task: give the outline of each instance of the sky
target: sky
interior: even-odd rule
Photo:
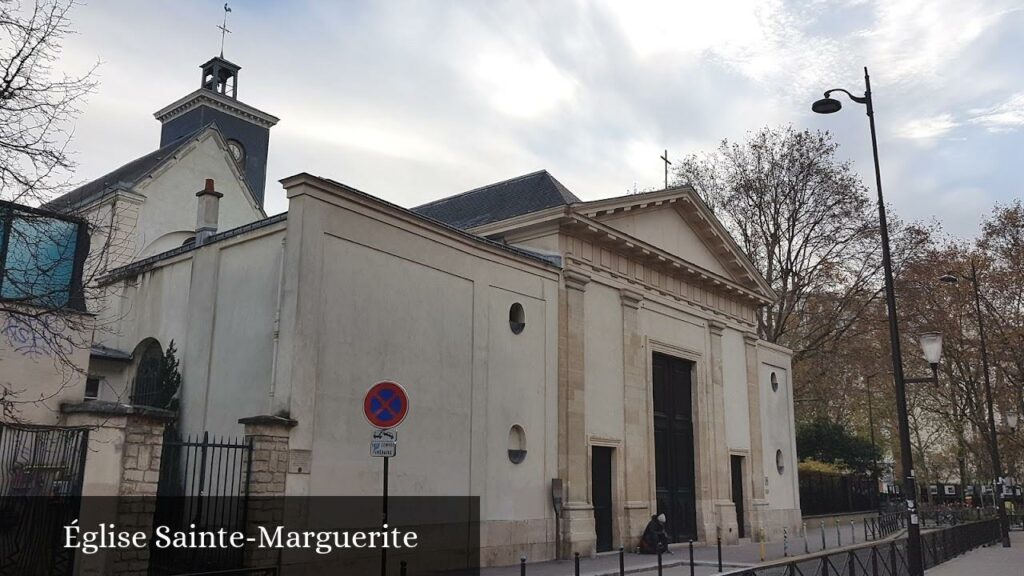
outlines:
[[[547,170],[586,201],[663,186],[663,150],[671,159],[712,150],[724,139],[737,142],[766,125],[829,130],[874,193],[869,130],[863,107],[846,100],[840,114],[814,115],[809,107],[826,89],[840,87],[863,94],[863,66],[870,68],[886,201],[903,220],[939,223],[948,234],[971,239],[994,205],[1022,198],[1024,164],[1024,0],[583,1],[397,0],[371,2],[234,0],[231,4],[224,57],[240,65],[238,99],[282,119],[271,132],[266,201],[268,215],[288,209],[279,179],[301,172],[328,177],[406,207],[541,169]],[[160,128],[152,113],[199,87],[200,65],[220,51],[223,4],[220,0],[129,1],[89,0],[70,14],[77,34],[66,39],[60,68],[72,74],[98,63],[99,89],[82,105],[72,143],[81,182],[94,178],[158,147]]]

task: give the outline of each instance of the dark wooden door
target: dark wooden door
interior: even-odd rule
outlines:
[[[743,476],[742,472],[743,460],[743,456],[731,455],[732,500],[735,506],[739,538],[746,537],[744,524],[745,510],[744,512]]]
[[[696,538],[695,487],[693,425],[693,416],[691,394],[691,362],[660,354],[653,354],[653,378],[656,490],[658,512],[666,514],[666,528],[671,541],[680,542]]]
[[[592,450],[592,499],[594,510],[597,552],[608,551],[612,549],[612,448],[594,446]]]

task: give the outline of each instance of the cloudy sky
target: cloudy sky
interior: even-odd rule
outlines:
[[[868,184],[873,182],[869,135],[862,107],[849,103],[839,115],[817,116],[808,107],[825,88],[840,87],[863,92],[863,65],[871,68],[887,201],[907,220],[937,220],[948,233],[971,237],[992,205],[1022,197],[1024,168],[1024,0],[668,1],[507,1],[268,2],[233,0],[225,56],[240,65],[239,99],[282,119],[272,132],[267,195],[268,214],[284,211],[287,204],[277,179],[302,171],[329,177],[407,207],[544,167],[583,199],[594,199],[662,185],[661,151],[673,157],[710,150],[724,137],[734,141],[765,125],[831,130]],[[91,179],[157,147],[160,128],[152,113],[199,86],[199,65],[219,51],[222,2],[215,0],[134,1],[89,0],[71,14],[78,34],[66,41],[63,67],[75,72],[99,60],[99,89],[83,108],[73,140],[82,179]]]

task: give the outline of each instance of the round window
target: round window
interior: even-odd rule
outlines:
[[[773,392],[777,392],[779,387],[778,379],[776,373],[772,371],[770,378],[771,387]]]
[[[784,458],[783,454],[781,450],[776,450],[776,465],[778,473],[781,475],[784,473],[785,467]]]
[[[526,445],[525,433],[523,429],[520,425],[516,424],[510,428],[508,442],[508,458],[514,464],[519,464],[525,460],[527,452]]]
[[[518,302],[511,305],[509,312],[509,324],[511,329],[514,334],[519,334],[525,329],[525,312],[523,306]]]

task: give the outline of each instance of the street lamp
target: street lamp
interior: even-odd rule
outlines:
[[[981,302],[980,286],[974,260],[971,259],[970,275],[964,276],[951,272],[941,276],[939,280],[944,283],[955,284],[962,278],[972,284],[974,300],[978,323],[982,362],[983,379],[985,386],[988,419],[990,431],[989,438],[990,450],[994,476],[996,483],[998,509],[1003,547],[1010,547],[1009,526],[1003,499],[1002,482],[1002,469],[999,452],[997,432],[995,424],[993,400],[990,380],[986,340]]]
[[[869,121],[878,201],[879,221],[892,361],[895,384],[900,442],[901,464],[904,474],[904,491],[907,504],[908,528],[907,557],[910,576],[923,576],[919,519],[916,501],[916,492],[904,377],[902,364],[894,285],[885,206],[881,183],[876,132],[869,73],[864,67],[865,91],[862,97],[856,96],[844,89],[832,89],[824,92],[824,98],[813,103],[812,110],[817,113],[828,114],[838,112],[842,107],[842,103],[830,97],[833,92],[843,92],[854,102],[866,105],[866,111]]]
[[[1004,418],[1008,428],[1010,429],[1011,433],[1016,432],[1017,427],[1018,423],[1018,414],[1013,411],[1009,411],[1004,414]]]

